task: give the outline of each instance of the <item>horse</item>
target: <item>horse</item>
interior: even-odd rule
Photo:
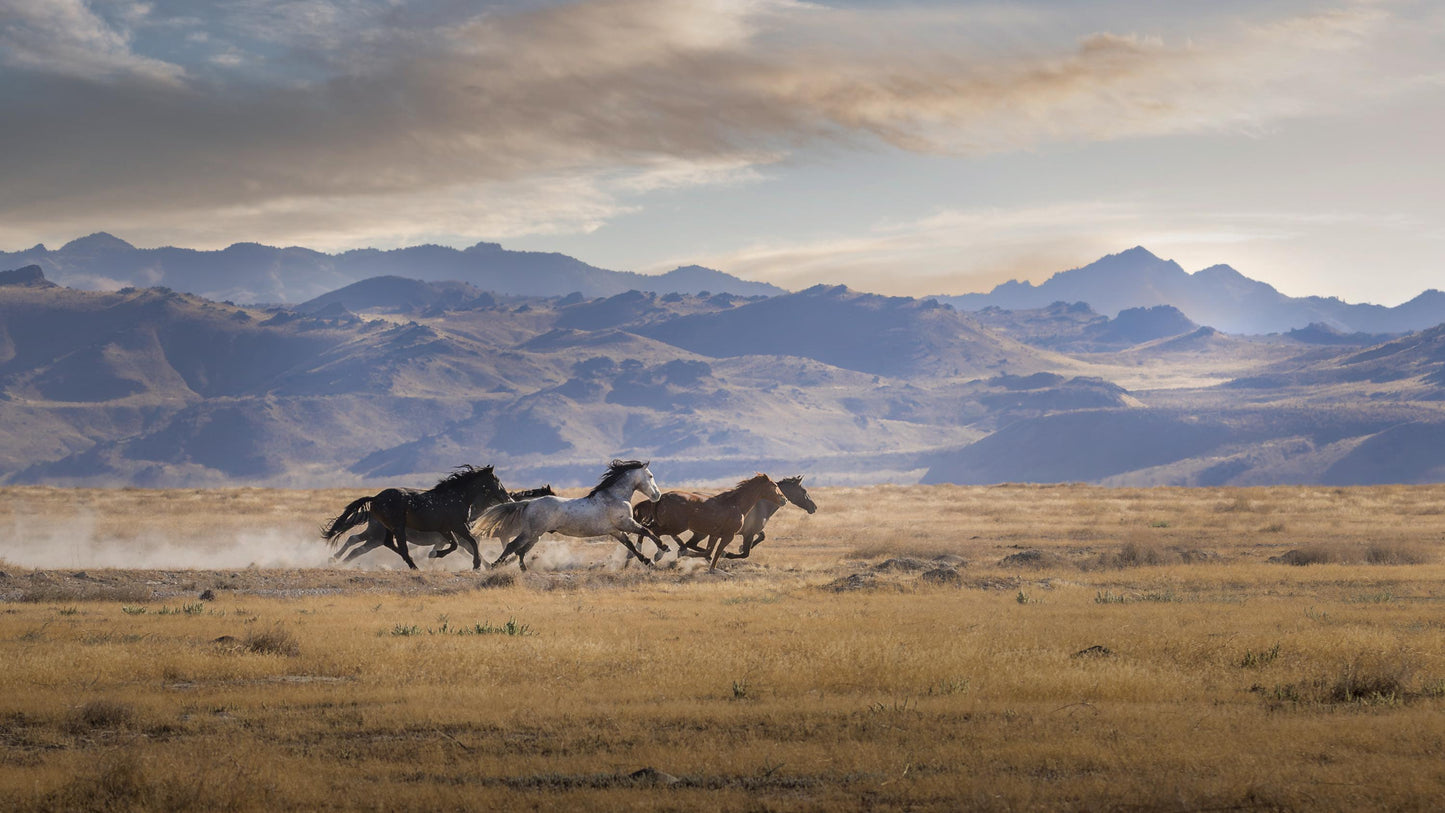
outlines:
[[[340,564],[345,564],[376,548],[385,546],[391,549],[386,540],[387,529],[375,518],[369,516],[365,530],[351,536],[338,546],[332,557],[333,561],[340,560]],[[457,549],[457,541],[449,534],[421,531],[408,532],[408,543],[423,547],[431,545],[434,549],[428,553],[428,558],[442,558]],[[520,491],[509,491],[508,496],[513,502],[556,494],[549,483],[543,487]],[[470,516],[469,521],[476,519]]]
[[[744,517],[739,534],[742,538],[742,551],[735,553],[725,552],[723,557],[731,559],[747,558],[754,547],[766,538],[764,528],[769,518],[789,502],[812,514],[818,509],[802,485],[803,474],[777,480],[777,485],[785,500],[781,501],[761,500],[753,504]],[[662,502],[656,504],[642,503],[634,508],[634,517],[640,522],[651,527],[661,535],[671,536],[679,545],[679,556],[707,557],[708,552],[697,543],[704,538],[708,535],[695,531],[689,539],[683,540],[680,534],[690,529],[675,520],[669,525],[675,532],[660,528],[651,521],[663,504],[676,499],[673,495],[679,495],[700,500],[708,496],[694,492],[670,491],[664,493]]]
[[[737,553],[726,553],[725,558],[747,558],[754,547],[765,539],[764,527],[771,516],[783,507],[784,503],[776,503],[769,501],[760,501],[746,514],[740,534],[743,538],[741,551]],[[777,480],[779,489],[787,501],[801,508],[810,515],[816,512],[817,506],[802,485],[803,474]]]
[[[751,478],[741,481],[731,489],[710,497],[695,492],[669,491],[654,505],[641,504],[634,509],[634,519],[658,534],[666,534],[681,542],[680,534],[688,529],[694,531],[692,542],[705,535],[710,545],[705,554],[710,561],[710,571],[715,569],[727,546],[743,527],[745,515],[761,504],[781,505],[787,500],[778,487],[766,474],[757,473]]]
[[[495,505],[483,512],[478,521],[482,535],[511,539],[491,566],[496,567],[509,557],[516,554],[521,570],[526,571],[525,556],[544,533],[551,532],[573,537],[610,536],[622,542],[632,554],[648,565],[653,565],[633,545],[627,534],[636,533],[652,538],[659,548],[659,556],[669,550],[659,537],[636,522],[632,517],[630,499],[633,493],[640,491],[652,502],[661,496],[646,461],[613,459],[596,486],[583,498],[570,499],[548,496],[528,501]]]
[[[398,553],[412,570],[418,569],[409,552],[407,530],[440,532],[467,545],[473,556],[473,570],[481,567],[480,547],[468,528],[470,519],[482,509],[498,504],[513,504],[490,465],[482,468],[465,465],[427,490],[388,488],[375,495],[359,499],[350,504],[322,530],[322,537],[333,542],[342,533],[371,517],[385,528],[385,545]]]

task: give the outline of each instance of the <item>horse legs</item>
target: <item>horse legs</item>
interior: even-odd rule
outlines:
[[[639,543],[642,536],[650,538],[659,549],[652,561],[655,562],[671,550],[658,534],[651,529],[637,522],[630,516],[625,516],[620,526],[617,530],[623,532],[628,532],[639,534]],[[633,547],[629,544],[629,548]]]
[[[346,564],[351,562],[369,551],[385,545],[385,539],[370,539],[359,545],[341,560],[341,564]]]
[[[333,561],[341,560],[344,554],[352,547],[369,541],[364,531],[352,535],[338,547],[331,557]],[[349,557],[344,561],[350,561]],[[371,547],[375,547],[374,543]]]
[[[760,531],[756,534],[744,537],[741,552],[737,553],[726,553],[725,558],[733,559],[738,558],[746,558],[750,555],[751,549],[762,542],[765,538],[765,533]]]
[[[419,569],[413,560],[409,552],[409,547],[406,538],[406,533],[405,524],[398,526],[395,531],[389,532],[388,537],[394,537],[396,544],[395,549],[407,564],[410,569],[415,570]]]
[[[441,558],[446,556],[455,551],[458,546],[455,536],[451,536],[449,542],[443,547],[435,547],[428,554],[428,558]]]
[[[618,531],[613,533],[613,537],[619,541],[630,551],[631,555],[650,567],[655,567],[654,562],[646,558],[634,544],[626,533]],[[623,565],[630,564],[631,558],[628,558]],[[642,538],[643,537],[639,536],[639,545]]]
[[[500,555],[491,563],[490,568],[496,568],[508,558],[524,546],[525,532],[517,536],[505,545]],[[525,565],[521,568],[525,571]]]
[[[726,547],[734,538],[734,534],[727,534],[719,538],[716,538],[710,551],[710,562],[709,571],[715,570],[719,561],[722,557],[724,551]]]
[[[481,568],[482,564],[479,549],[479,542],[467,529],[463,529],[452,532],[453,547],[451,548],[455,549],[458,540],[465,544],[471,552],[473,561],[472,569],[477,570]]]
[[[706,538],[707,535],[701,532],[694,531],[692,535],[688,540],[684,541],[677,535],[672,536],[682,547],[686,547],[697,554],[701,554],[704,552],[702,547],[698,544],[699,540]]]

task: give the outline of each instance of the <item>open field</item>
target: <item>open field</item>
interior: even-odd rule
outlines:
[[[1080,486],[812,488],[818,514],[784,508],[753,555],[711,575],[696,566],[622,569],[619,545],[543,541],[535,570],[457,571],[461,556],[413,575],[379,552],[361,570],[330,567],[314,530],[357,494],[348,491],[0,489],[0,808],[9,810],[536,809],[1245,809],[1290,810],[1437,809],[1445,793],[1445,486],[1347,488],[1114,489]]]

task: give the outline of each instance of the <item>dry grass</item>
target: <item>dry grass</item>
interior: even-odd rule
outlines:
[[[32,569],[15,553],[0,579],[0,758],[0,807],[17,810],[366,809],[1431,809],[1445,784],[1439,749],[1445,714],[1445,590],[1443,488],[1120,489],[1011,486],[818,489],[819,514],[782,511],[752,558],[714,576],[693,567],[621,570],[616,544],[543,542],[552,569],[490,573],[337,569]],[[258,514],[208,525],[195,515],[212,495],[10,489],[0,506],[28,502],[64,519],[69,499],[94,515],[98,542],[187,533],[198,553],[243,533],[315,525],[350,499],[345,492],[236,492]],[[1312,545],[1359,553],[1306,568],[1269,561]],[[83,587],[147,591],[117,599]],[[1406,557],[1370,564],[1370,549]]]

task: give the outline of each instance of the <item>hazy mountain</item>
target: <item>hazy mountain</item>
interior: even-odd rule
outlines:
[[[314,299],[303,309],[241,307],[161,288],[97,292],[54,286],[37,267],[0,272],[0,482],[180,486],[250,483],[307,487],[366,483],[424,484],[459,463],[494,463],[510,483],[586,484],[613,455],[648,457],[663,484],[708,479],[731,481],[747,471],[804,472],[825,483],[1084,480],[1131,485],[1343,483],[1437,480],[1445,429],[1445,325],[1367,346],[1231,336],[1194,324],[1173,308],[1153,306],[1106,318],[1079,304],[969,316],[927,300],[875,296],[828,285],[774,297],[627,292],[601,297],[494,297],[467,283],[375,277]]]
[[[1087,303],[1055,302],[1044,308],[1014,311],[992,306],[968,315],[982,325],[1030,345],[1069,352],[1104,352],[1123,349],[1156,340],[1192,332],[1199,327],[1175,307],[1167,305],[1124,309],[1113,319],[1097,314]]]
[[[976,377],[1003,372],[1031,372],[1060,365],[1063,360],[981,328],[975,321],[933,301],[858,293],[841,286],[817,286],[795,293],[765,299],[720,312],[682,317],[643,329],[639,332],[699,354],[719,358],[753,355],[783,355],[802,356],[847,369],[883,375],[929,375]]]
[[[1319,323],[1344,332],[1401,333],[1445,323],[1445,293],[1432,289],[1397,307],[1347,303],[1335,298],[1286,296],[1265,283],[1250,279],[1227,265],[1216,265],[1190,274],[1173,261],[1161,259],[1140,246],[1102,259],[1081,268],[1056,273],[1041,285],[1017,281],[1005,282],[987,293],[937,298],[963,311],[975,311],[990,307],[1012,310],[1040,309],[1056,302],[1084,302],[1103,315],[1116,315],[1125,309],[1166,305],[1175,307],[1193,321],[1230,333],[1255,334],[1278,333]]]
[[[242,242],[214,252],[170,247],[141,250],[109,234],[97,233],[73,241],[54,251],[40,245],[20,252],[0,252],[0,269],[37,264],[53,282],[81,289],[113,289],[128,286],[164,286],[214,299],[246,303],[301,303],[369,277],[394,276],[431,282],[460,281],[493,293],[532,296],[560,296],[575,291],[587,297],[608,296],[633,289],[680,293],[723,292],[746,296],[779,294],[783,289],[764,283],[746,281],[709,269],[689,265],[658,276],[601,269],[559,253],[509,251],[494,243],[479,243],[463,251],[431,244],[391,250],[363,249],[333,255],[298,247],[280,248]]]
[[[498,303],[494,296],[469,284],[460,282],[430,282],[394,276],[383,276],[370,278],[327,293],[295,306],[295,310],[311,314],[361,311],[395,313],[406,313],[436,309],[451,310],[493,306]]]

